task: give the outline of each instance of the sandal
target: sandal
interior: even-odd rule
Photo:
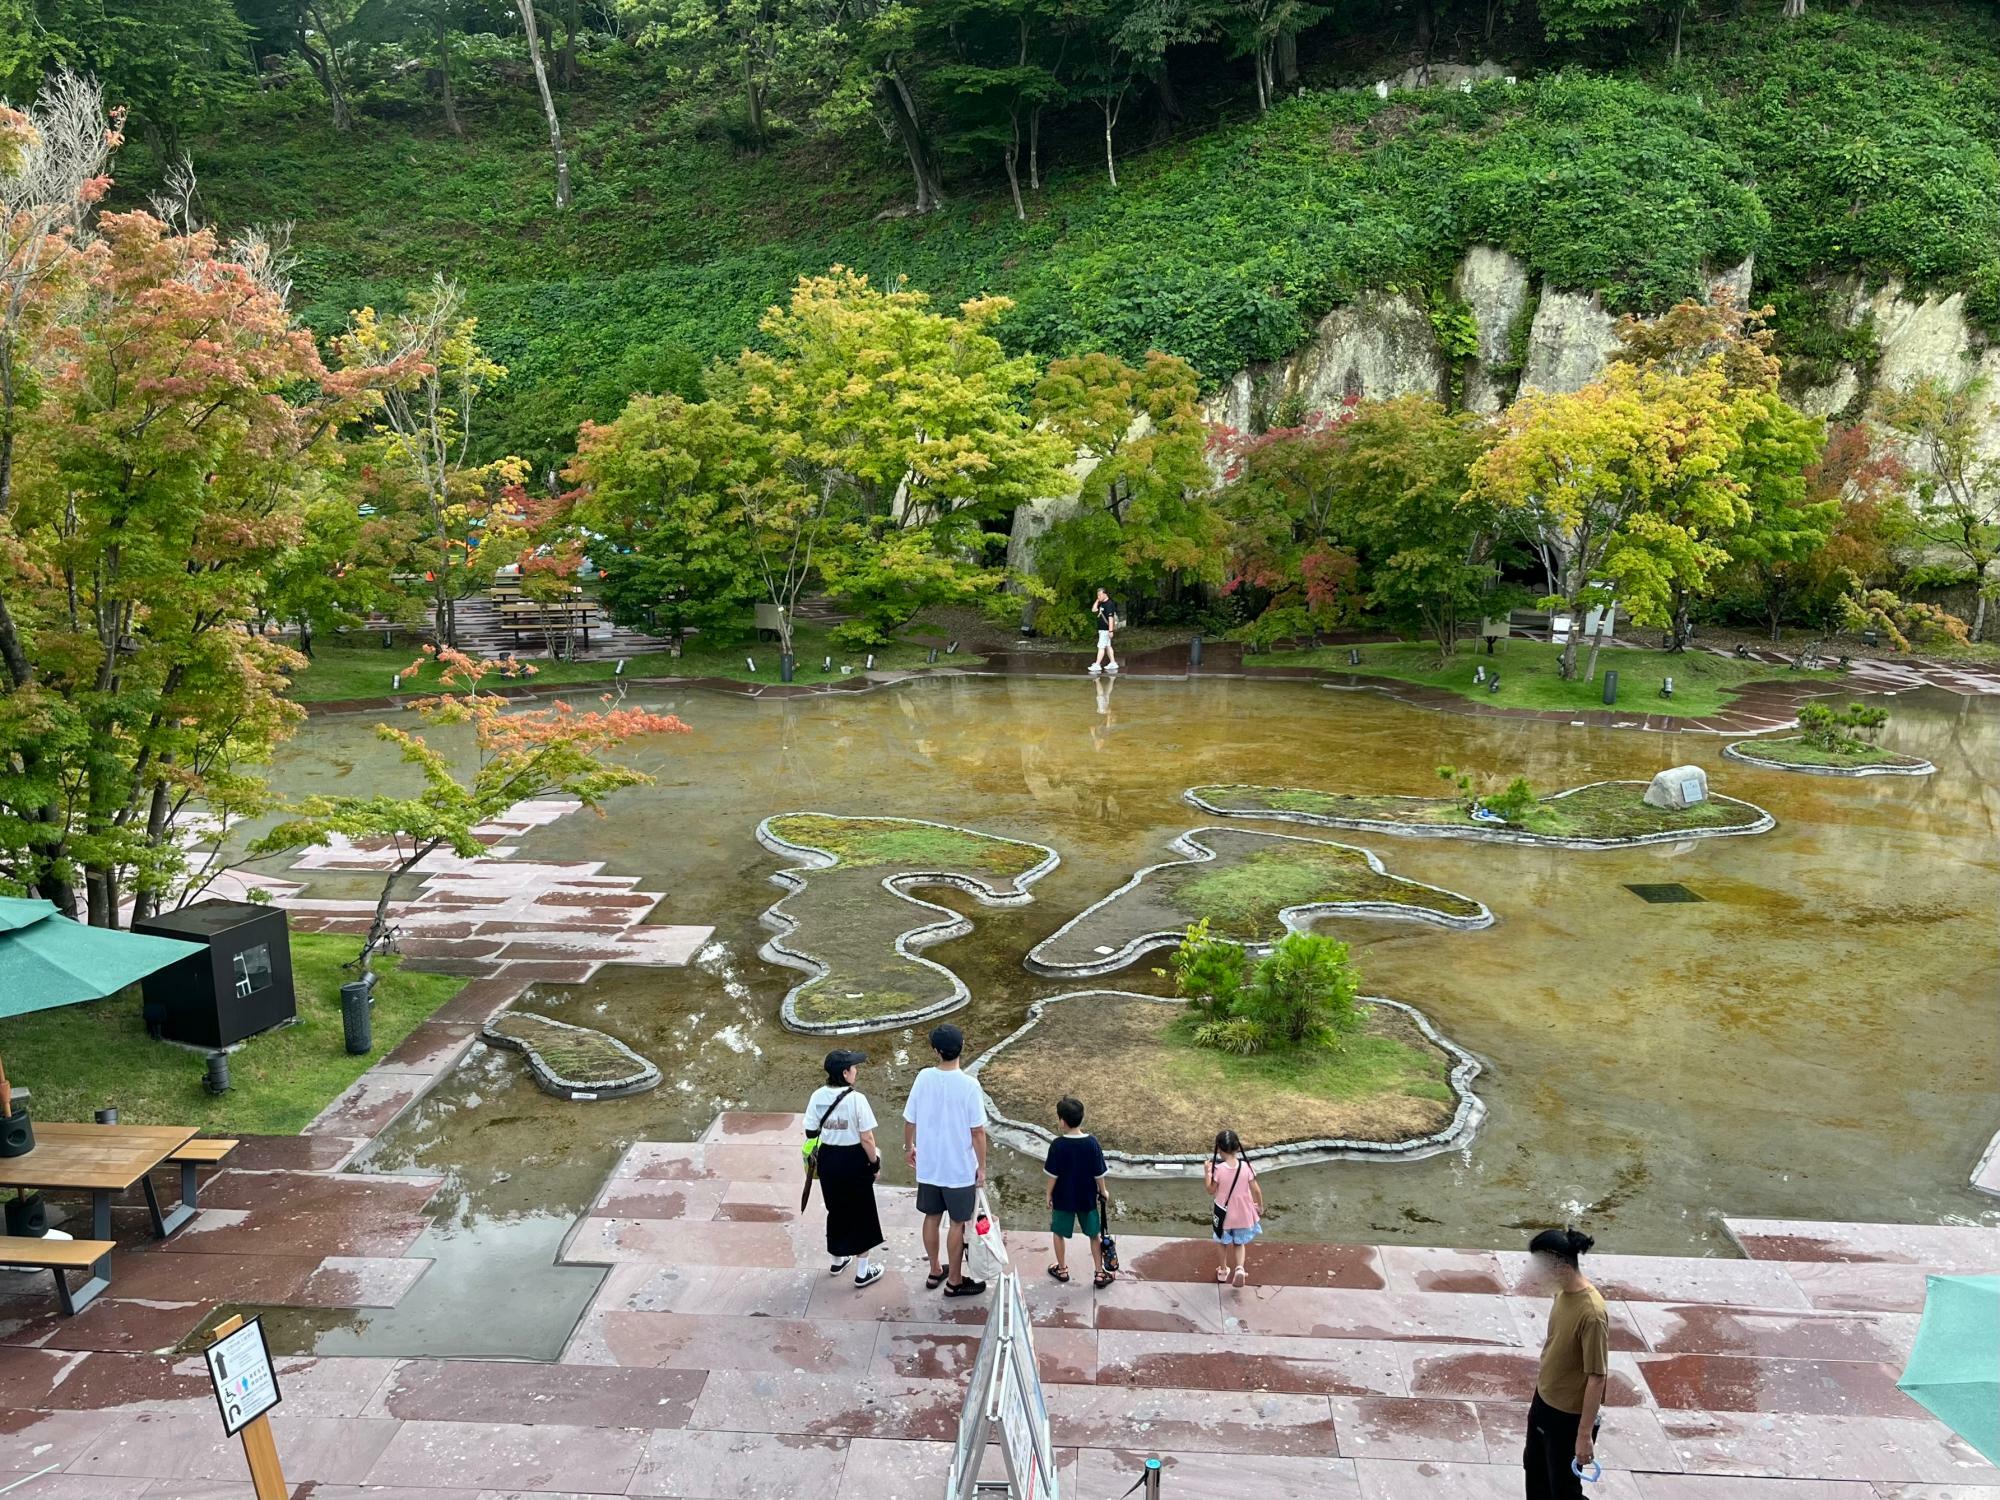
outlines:
[[[927,1275],[925,1285],[927,1290],[935,1290],[945,1282],[948,1272],[944,1271],[935,1271]]]
[[[1216,1274],[1216,1279],[1219,1284],[1228,1285],[1231,1279],[1231,1271],[1227,1268],[1219,1268]]]
[[[1068,1283],[1071,1279],[1070,1274],[1065,1268],[1052,1265],[1048,1268],[1048,1274],[1051,1278],[1060,1283]]]
[[[1094,1278],[1094,1286],[1099,1289],[1105,1288],[1113,1284],[1116,1278],[1114,1273],[1107,1270],[1098,1272]]]
[[[1248,1281],[1246,1268],[1237,1268],[1233,1275],[1233,1286],[1237,1289],[1241,1289],[1247,1286]]]

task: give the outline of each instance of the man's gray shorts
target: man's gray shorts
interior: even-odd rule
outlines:
[[[954,1223],[967,1223],[975,1214],[976,1190],[975,1186],[947,1187],[918,1183],[916,1203],[919,1213],[928,1216],[947,1214]]]

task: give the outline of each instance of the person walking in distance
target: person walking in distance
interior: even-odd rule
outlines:
[[[1106,589],[1098,588],[1091,610],[1097,629],[1097,657],[1087,670],[1094,675],[1103,672],[1117,673],[1119,669],[1113,648],[1113,638],[1118,625],[1116,610]]]
[[[904,1148],[917,1180],[917,1209],[923,1216],[923,1239],[928,1258],[927,1289],[943,1285],[947,1297],[978,1296],[987,1290],[985,1283],[964,1276],[966,1226],[973,1219],[978,1189],[985,1184],[987,1144],[985,1099],[977,1083],[962,1071],[963,1033],[948,1022],[933,1028],[928,1040],[939,1062],[919,1073],[914,1082],[904,1112]],[[940,1256],[941,1219],[949,1215],[948,1264]]]
[[[1532,1281],[1554,1292],[1536,1387],[1529,1411],[1524,1459],[1526,1500],[1579,1500],[1583,1493],[1579,1469],[1595,1475],[1595,1439],[1608,1369],[1608,1316],[1603,1297],[1580,1270],[1579,1258],[1595,1244],[1590,1236],[1573,1230],[1549,1229],[1536,1234],[1530,1243]]]
[[[825,1057],[826,1083],[812,1094],[805,1109],[808,1147],[827,1213],[826,1244],[831,1263],[829,1274],[837,1275],[858,1256],[854,1284],[865,1287],[881,1277],[884,1268],[869,1255],[884,1242],[873,1188],[882,1163],[875,1136],[876,1119],[866,1095],[856,1088],[857,1068],[867,1060],[863,1052],[836,1048]]]

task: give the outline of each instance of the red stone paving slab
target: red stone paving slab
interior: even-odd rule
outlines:
[[[7,1500],[137,1500],[150,1494],[154,1481],[143,1479],[116,1479],[51,1473],[28,1479],[17,1486],[5,1489]],[[255,1500],[249,1488],[245,1485],[241,1500]],[[237,1500],[237,1497],[218,1497],[218,1500]]]
[[[1484,1296],[1397,1295],[1393,1293],[1337,1289],[1252,1287],[1240,1292],[1231,1290],[1222,1309],[1228,1321],[1228,1331],[1316,1338],[1386,1340],[1517,1346],[1526,1342],[1510,1299]]]
[[[1463,1463],[1433,1460],[1401,1461],[1362,1458],[1353,1462],[1359,1500],[1520,1500],[1524,1488],[1523,1472],[1518,1460],[1511,1464]]]
[[[710,1430],[774,1432],[827,1437],[871,1437],[947,1441],[956,1435],[964,1385],[957,1381],[742,1372],[711,1371],[689,1425]]]
[[[67,1468],[85,1453],[92,1444],[125,1425],[131,1419],[124,1413],[91,1411],[36,1411],[0,1408],[0,1471],[9,1474],[38,1471],[52,1464]]]
[[[1663,1353],[1743,1355],[1770,1358],[1883,1361],[1901,1364],[1913,1346],[1919,1320],[1914,1314],[1782,1312],[1698,1305],[1633,1303],[1627,1306],[1652,1350]]]
[[[913,1270],[891,1269],[867,1288],[854,1287],[851,1277],[830,1277],[821,1272],[813,1275],[806,1315],[815,1319],[859,1320],[877,1322],[983,1324],[990,1313],[991,1293],[977,1298],[945,1298],[940,1290],[926,1290],[921,1266]],[[1030,1304],[1031,1318],[1042,1321]]]
[[[420,1213],[441,1186],[442,1178],[297,1172],[269,1172],[249,1173],[225,1170],[203,1189],[202,1206],[262,1211],[324,1209],[346,1216],[386,1208],[405,1214]]]
[[[727,1370],[863,1375],[871,1369],[878,1325],[770,1317],[725,1317],[673,1312],[594,1311],[565,1356],[565,1362],[690,1371]]]
[[[0,1409],[41,1409],[70,1403],[52,1403],[48,1397],[91,1355],[80,1351],[52,1351],[26,1347],[8,1350],[4,1359],[0,1359]]]
[[[1934,1226],[1725,1218],[1725,1229],[1753,1260],[1902,1263],[1967,1274],[2000,1274],[2000,1229],[1949,1225]]]
[[[399,1045],[381,1059],[382,1065],[393,1069],[438,1074],[451,1068],[469,1048],[476,1034],[476,1028],[468,1023],[451,1023],[432,1020],[421,1023],[412,1030]]]
[[[141,1412],[124,1418],[69,1465],[69,1472],[174,1479],[237,1479],[245,1472],[240,1440],[224,1437],[214,1410],[201,1411]],[[270,1418],[273,1434],[289,1475],[295,1480],[316,1479],[326,1482],[359,1483],[396,1434],[399,1424],[393,1421],[288,1416],[281,1411]]]
[[[1831,1477],[1977,1484],[1995,1481],[1995,1470],[1961,1440],[1937,1423],[1861,1417],[1840,1418],[1802,1414],[1762,1414],[1661,1411],[1660,1425],[1688,1472],[1818,1478]]]
[[[563,1249],[564,1264],[608,1264],[620,1261],[665,1262],[692,1265],[747,1266],[791,1268],[804,1264],[785,1225],[766,1223],[733,1223],[660,1219],[621,1219],[592,1217],[580,1222]]]
[[[1544,1296],[1512,1297],[1507,1299],[1521,1331],[1520,1344],[1538,1350],[1545,1340],[1550,1304]],[[1617,1300],[1607,1300],[1606,1307],[1609,1324],[1608,1348],[1612,1351],[1635,1352],[1645,1350],[1647,1346],[1632,1309],[1636,1305]]]
[[[983,1328],[951,1324],[880,1324],[868,1370],[876,1377],[967,1381],[972,1373]],[[1033,1340],[1040,1376],[1047,1383],[1089,1384],[1097,1378],[1099,1336],[1095,1331],[1063,1328],[1037,1329]]]
[[[1314,1395],[1405,1395],[1408,1389],[1395,1346],[1386,1344],[1246,1335],[1201,1335],[1107,1331],[1097,1334],[1097,1384],[1226,1391],[1266,1390]],[[1038,1353],[1044,1339],[1057,1330],[1036,1331]]]
[[[57,1410],[102,1411],[187,1408],[212,1410],[213,1394],[204,1362],[200,1358],[110,1353],[61,1354],[21,1350],[0,1363],[0,1379],[8,1400],[18,1405]],[[275,1361],[288,1414],[314,1416],[366,1416],[372,1396],[387,1381],[393,1360],[319,1357],[283,1357]]]
[[[2000,1500],[2000,1485],[1974,1484],[1936,1484],[1877,1481],[1873,1485],[1874,1493],[1883,1500]]]
[[[434,1022],[457,1024],[483,1025],[517,1000],[527,987],[527,978],[506,972],[494,976],[472,979],[451,999],[431,1015]]]
[[[301,1170],[328,1171],[339,1167],[365,1139],[358,1136],[345,1141],[338,1137],[293,1135],[289,1136],[250,1135],[238,1137],[238,1145],[225,1160],[229,1170]]]
[[[193,1257],[147,1249],[122,1256],[114,1269],[113,1289],[119,1296],[161,1301],[171,1296],[240,1303],[297,1306],[393,1306],[430,1263],[427,1259],[351,1257],[321,1258],[309,1255],[261,1255],[235,1260],[225,1257]]]
[[[1599,1460],[1607,1470],[1678,1472],[1684,1467],[1676,1448],[1662,1428],[1662,1414],[1649,1407],[1627,1407],[1604,1410],[1597,1447]],[[1489,1453],[1495,1461],[1519,1464],[1524,1447],[1528,1406],[1526,1400],[1516,1403],[1478,1402],[1478,1413]]]
[[[1158,1453],[1152,1450],[1085,1448],[1077,1454],[1075,1494],[1092,1499],[1122,1495],[1139,1476],[1148,1457],[1159,1457],[1162,1462],[1162,1494],[1170,1500],[1328,1500],[1359,1500],[1352,1462],[1340,1458],[1211,1453],[1200,1450]],[[1441,1500],[1445,1492],[1433,1491],[1433,1500]],[[1509,1500],[1519,1500],[1518,1487]]]
[[[811,1438],[793,1434],[661,1430],[651,1434],[639,1468],[626,1492],[633,1496],[672,1496],[679,1500],[812,1500],[837,1494],[849,1448],[844,1439]]]
[[[1887,1263],[1782,1263],[1811,1308],[1837,1310],[1920,1313],[1926,1296],[1926,1268]]]
[[[396,1306],[433,1263],[425,1257],[329,1255],[310,1277],[296,1305],[370,1308]]]
[[[707,1220],[713,1218],[728,1184],[721,1182],[670,1181],[614,1178],[608,1180],[591,1212],[592,1217],[608,1219],[680,1219]]]
[[[724,1180],[735,1183],[754,1181],[797,1184],[800,1178],[800,1163],[797,1145],[725,1143],[637,1143],[617,1168],[616,1175],[646,1179],[683,1180]]]
[[[646,1433],[614,1427],[511,1423],[407,1421],[400,1424],[367,1473],[365,1482],[436,1488],[576,1488],[610,1494],[622,1493],[637,1471],[646,1447]]]
[[[1633,1481],[1639,1500],[1878,1500],[1878,1491],[1864,1480],[1758,1479],[1740,1476],[1640,1474]]]
[[[1101,1330],[1219,1334],[1225,1330],[1225,1307],[1212,1277],[1206,1285],[1187,1283],[1153,1283],[1121,1279],[1095,1293],[1097,1327]],[[1233,1292],[1229,1300],[1233,1303],[1247,1294]]]
[[[613,1267],[599,1291],[596,1306],[606,1309],[699,1313],[717,1316],[801,1317],[806,1314],[810,1295],[823,1288],[839,1289],[837,1280],[819,1272],[748,1267],[662,1267],[627,1264]]]
[[[374,1137],[380,1133],[435,1081],[430,1075],[382,1069],[378,1066],[363,1074],[302,1130],[302,1134],[317,1135]]]
[[[229,1481],[178,1480],[150,1481],[151,1487],[144,1491],[144,1500],[256,1500],[253,1487],[247,1482]]]
[[[800,1120],[797,1115],[782,1113],[731,1112],[720,1113],[702,1135],[701,1141],[729,1141],[744,1144],[797,1144],[800,1137]]]
[[[1507,1279],[1494,1252],[1403,1246],[1378,1247],[1388,1289],[1399,1293],[1424,1292],[1501,1295],[1515,1291],[1515,1285]]]
[[[1914,1418],[1922,1414],[1918,1407],[1894,1387],[1900,1369],[1881,1363],[1751,1358],[1694,1354],[1638,1356],[1645,1381],[1662,1408],[1741,1412],[1786,1412]]]
[[[1331,1402],[1340,1455],[1347,1458],[1434,1459],[1474,1463],[1487,1462],[1488,1450],[1477,1408],[1469,1401],[1385,1397],[1335,1397]]]
[[[1637,1301],[1701,1302],[1777,1309],[1807,1305],[1784,1265],[1734,1259],[1603,1254],[1591,1256],[1590,1278],[1606,1298]],[[1495,1253],[1503,1273],[1518,1282],[1529,1266],[1526,1252],[1504,1251]]]
[[[446,1488],[366,1485],[360,1486],[315,1484],[308,1490],[301,1491],[297,1500],[481,1500],[489,1492],[468,1488]],[[544,1492],[534,1500],[561,1500]]]
[[[369,1258],[400,1258],[429,1227],[428,1219],[395,1211],[332,1211],[312,1208],[290,1211],[203,1209],[193,1222],[160,1247],[162,1254],[256,1256],[268,1253],[286,1255],[307,1247],[326,1256]]]
[[[580,962],[523,961],[508,963],[506,971],[508,976],[524,981],[554,984],[577,984],[587,981],[600,965],[594,962]]]
[[[862,1438],[849,1442],[838,1488],[828,1500],[935,1500],[942,1490],[942,1477],[949,1472],[955,1445],[949,1443],[914,1441],[901,1442]],[[1077,1456],[1074,1449],[1057,1449],[1057,1474],[1067,1493],[1074,1493]],[[995,1449],[990,1451],[982,1474],[995,1479],[1004,1476],[1004,1466]],[[799,1493],[811,1494],[810,1484]]]
[[[1335,1423],[1327,1398],[1283,1393],[1230,1393],[1114,1387],[1057,1385],[1046,1389],[1054,1442],[1063,1445],[1106,1448],[1142,1441],[1158,1449],[1215,1454],[1227,1453],[1335,1457]]]
[[[1511,1401],[1532,1392],[1539,1374],[1539,1351],[1535,1349],[1454,1348],[1429,1345],[1397,1345],[1394,1349],[1411,1396]],[[1634,1354],[1612,1353],[1604,1401],[1605,1406],[1640,1406],[1652,1404],[1652,1395]]]
[[[1250,1259],[1251,1274],[1256,1284],[1381,1289],[1386,1285],[1378,1250],[1370,1246],[1274,1242],[1257,1245]],[[1213,1284],[1216,1261],[1214,1244],[1206,1240],[1119,1236],[1122,1270],[1139,1281],[1176,1281]]]
[[[1035,1276],[1031,1273],[1023,1277],[1022,1296],[1032,1322],[1037,1328],[1052,1327],[1091,1329],[1096,1327],[1097,1293],[1088,1277],[1074,1278],[1067,1284],[1059,1284],[1044,1276]],[[920,1258],[912,1270],[921,1276],[928,1268]],[[1031,1268],[1038,1262],[1027,1262]]]
[[[50,1349],[123,1351],[130,1353],[155,1352],[173,1348],[203,1320],[213,1304],[205,1302],[155,1302],[120,1298],[115,1267],[112,1292],[102,1296],[72,1318],[53,1315],[46,1331],[33,1342]]]
[[[408,1420],[498,1423],[530,1417],[537,1423],[645,1428],[685,1426],[707,1374],[695,1369],[634,1369],[467,1360],[411,1360],[398,1366],[381,1394],[380,1409],[387,1415]]]

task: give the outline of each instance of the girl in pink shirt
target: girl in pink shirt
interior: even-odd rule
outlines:
[[[1237,1133],[1227,1128],[1217,1134],[1212,1157],[1205,1169],[1205,1179],[1215,1209],[1211,1217],[1212,1235],[1218,1247],[1217,1282],[1241,1288],[1247,1284],[1247,1245],[1261,1233],[1262,1197],[1255,1170],[1248,1161]]]

